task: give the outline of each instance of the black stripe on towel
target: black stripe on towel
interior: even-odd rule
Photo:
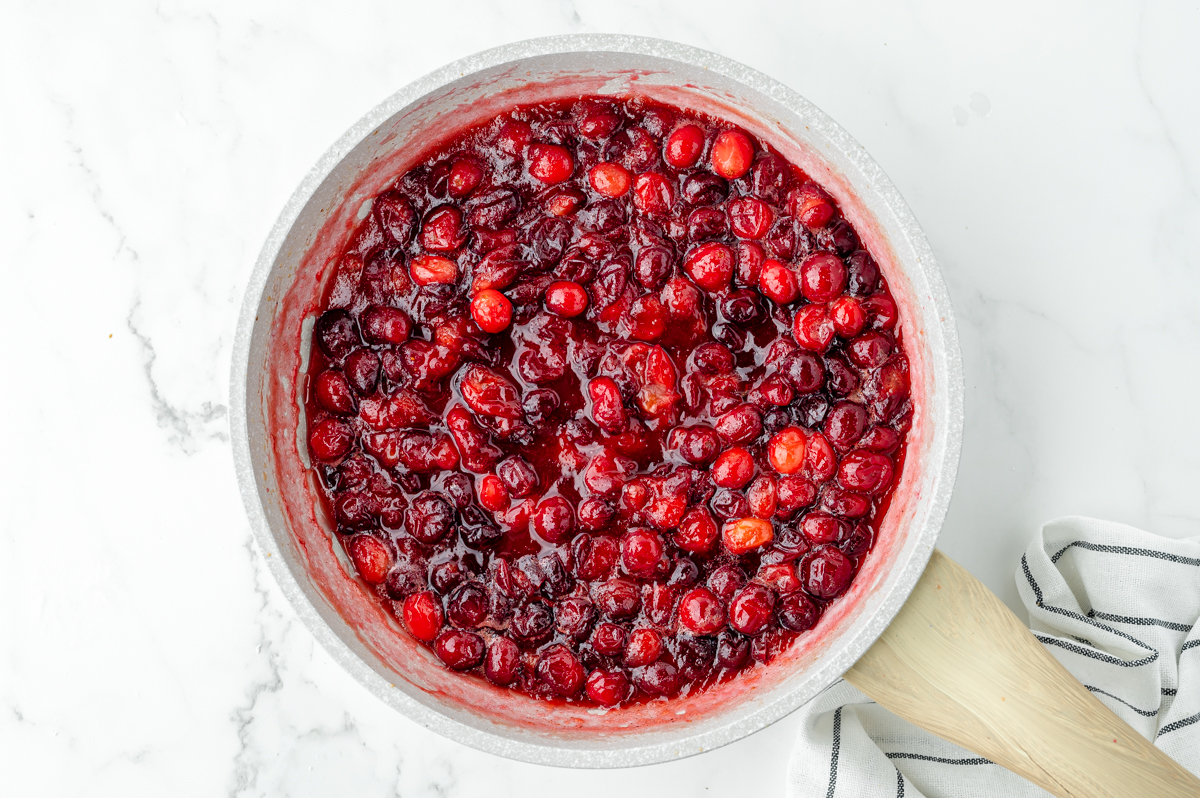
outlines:
[[[1185,557],[1155,550],[1092,543],[1085,541],[1075,541],[1068,544],[1051,557],[1052,563],[1056,563],[1063,554],[1072,547],[1076,547],[1091,551],[1103,553],[1112,553],[1124,555],[1151,557],[1174,563],[1195,566],[1200,566],[1200,559]]]
[[[1159,652],[1141,640],[1072,610],[1045,604],[1040,587],[1034,579],[1028,565],[1027,557],[1023,554],[1021,560],[1022,569],[1027,580],[1035,595],[1037,606],[1053,613],[1076,619],[1083,622],[1120,636],[1142,647],[1146,650],[1152,652],[1150,661],[1157,660]]]
[[[1088,617],[1106,621],[1142,626],[1157,626],[1179,632],[1187,632],[1193,629],[1191,625],[1167,621],[1160,619],[1143,617],[1119,616],[1097,611],[1094,609],[1088,612]]]
[[[836,786],[841,730],[841,724],[842,706],[835,710],[834,718],[830,776],[826,798],[833,798],[835,792]]]
[[[1181,648],[1181,653],[1188,650],[1192,648],[1200,647],[1200,639],[1185,641]]]
[[[897,767],[896,771],[897,777],[897,798],[904,798],[905,794],[904,785],[904,777]]]
[[[1166,734],[1195,723],[1200,720],[1200,713],[1199,713],[1169,724],[1160,729],[1157,736],[1160,737]]]
[[[944,764],[963,765],[988,765],[995,764],[991,761],[982,757],[954,759],[935,757],[921,754],[898,752],[893,752],[884,754],[890,759],[909,759],[933,762]]]
[[[1033,632],[1036,638],[1045,645],[1053,645],[1074,653],[1106,663],[1123,667],[1138,667],[1152,663],[1158,659],[1158,652],[1156,651],[1150,656],[1134,661],[1125,661],[1106,653],[1085,648],[1056,638],[1045,636],[1037,632]]]
[[[1136,713],[1143,716],[1152,717],[1158,714],[1158,709],[1150,711],[1139,709],[1123,699],[1097,687],[1084,685],[1090,692],[1102,694],[1125,705]]]

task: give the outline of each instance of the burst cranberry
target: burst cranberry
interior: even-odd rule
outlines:
[[[641,606],[640,590],[636,582],[622,578],[614,578],[598,586],[594,592],[597,608],[607,617],[614,620],[625,619],[636,615]]]
[[[662,642],[660,634],[652,629],[643,627],[633,630],[629,635],[626,643],[623,662],[628,667],[642,667],[655,661],[660,657],[662,649]]]
[[[794,569],[791,565],[783,563],[763,565],[756,577],[757,581],[770,588],[780,595],[785,595],[800,589],[801,585]]]
[[[815,183],[809,182],[799,188],[789,192],[787,200],[789,213],[798,218],[807,227],[811,229],[823,228],[831,221],[834,211],[833,203],[828,194]]]
[[[376,306],[368,309],[362,314],[361,321],[363,336],[370,342],[380,344],[400,344],[407,340],[411,332],[412,326],[411,319],[401,310],[386,306]]]
[[[460,248],[466,241],[466,232],[462,227],[462,214],[456,207],[448,206],[432,212],[423,223],[420,237],[422,247],[429,252],[451,252]]]
[[[334,361],[340,362],[357,347],[361,345],[357,328],[354,322],[344,310],[329,310],[322,314],[314,326],[313,333],[314,339],[321,351]]]
[[[560,316],[572,318],[581,314],[586,310],[588,303],[588,295],[585,289],[577,283],[568,281],[559,281],[550,284],[546,290],[545,302],[548,309]]]
[[[630,574],[638,576],[650,576],[654,574],[662,560],[664,545],[661,535],[648,529],[632,529],[621,538],[621,562]]]
[[[799,309],[795,316],[793,324],[793,332],[796,342],[805,349],[817,352],[824,352],[832,342],[835,332],[833,323],[829,316],[827,308],[821,305],[808,305]]]
[[[684,125],[674,131],[669,137],[665,147],[663,156],[665,161],[674,168],[682,170],[695,165],[702,154],[705,142],[704,132],[697,125]]]
[[[602,529],[610,523],[616,511],[609,502],[598,496],[586,498],[581,502],[577,510],[577,519],[581,528],[590,531],[597,531]]]
[[[726,550],[736,555],[744,554],[770,543],[774,535],[773,525],[770,521],[757,518],[743,518],[726,524],[721,532]]]
[[[753,198],[745,197],[731,201],[729,205],[729,214],[731,226],[734,233],[741,238],[754,239],[760,239],[768,232],[773,220],[773,214],[769,206],[760,200]]]
[[[650,216],[660,216],[668,214],[674,202],[674,189],[670,181],[662,175],[650,172],[638,175],[634,181],[633,190],[633,202],[635,207],[640,213]]]
[[[711,153],[713,170],[722,177],[731,180],[742,177],[750,170],[754,153],[753,146],[746,135],[737,130],[724,130],[715,138]]]
[[[402,613],[404,624],[411,634],[419,640],[426,642],[431,642],[436,638],[443,625],[443,611],[439,600],[433,592],[424,591],[408,596],[404,601]]]
[[[595,616],[595,611],[591,602],[585,599],[576,597],[569,597],[558,602],[555,607],[555,619],[556,629],[566,637],[578,640],[586,636],[590,629]]]
[[[478,583],[469,582],[461,585],[451,593],[447,601],[447,617],[454,626],[468,628],[479,627],[487,619],[488,601],[486,593]]]
[[[825,434],[813,433],[809,439],[808,450],[805,467],[805,472],[810,478],[819,482],[825,482],[833,476],[837,466],[837,458],[833,448]]]
[[[842,593],[848,586],[853,576],[854,567],[852,561],[836,548],[829,547],[820,550],[806,560],[802,568],[802,577],[805,590],[810,594],[819,598],[830,599]]]
[[[392,557],[385,544],[375,537],[368,535],[358,535],[351,539],[347,545],[348,551],[358,573],[368,584],[375,585],[382,583],[386,579],[392,563]]]
[[[496,512],[507,509],[510,503],[508,488],[498,476],[490,474],[481,479],[478,490],[480,505],[489,511]]]
[[[746,575],[735,565],[724,565],[715,569],[710,575],[707,581],[708,585],[721,600],[727,602],[731,600],[733,596],[746,582]]]
[[[871,429],[860,439],[859,443],[863,448],[877,453],[886,454],[893,452],[900,444],[900,435],[894,430],[887,427],[878,426]]]
[[[771,476],[764,475],[757,478],[752,482],[747,490],[747,497],[750,511],[756,518],[769,519],[774,515],[777,507],[777,490],[775,481]]]
[[[709,292],[716,293],[728,286],[732,278],[734,267],[734,254],[726,245],[716,242],[710,242],[698,246],[689,253],[684,263],[684,268],[695,283]]]
[[[732,353],[725,345],[715,342],[708,342],[701,345],[694,350],[691,357],[696,368],[700,371],[707,374],[723,374],[732,371],[735,361]]]
[[[349,384],[343,372],[331,369],[321,373],[315,381],[314,394],[320,405],[329,411],[345,415],[354,412],[354,398],[351,392]]]
[[[698,553],[708,552],[717,536],[717,530],[716,525],[712,517],[704,507],[694,507],[684,515],[674,535],[675,543],[685,550]]]
[[[309,437],[309,448],[314,457],[320,460],[328,462],[335,461],[346,455],[349,451],[353,441],[353,430],[350,425],[341,420],[329,418],[316,425]]]
[[[593,648],[599,653],[606,656],[617,656],[625,649],[626,633],[623,627],[613,623],[599,623],[594,630],[590,639]]]
[[[484,175],[483,169],[474,161],[466,159],[456,159],[451,167],[447,182],[448,193],[455,198],[462,198],[468,196],[480,183]]]
[[[614,433],[624,430],[628,423],[628,417],[622,402],[620,391],[615,381],[608,377],[598,377],[590,381],[587,389],[592,402],[592,419],[603,430]]]
[[[489,333],[499,333],[508,327],[511,322],[513,309],[512,304],[503,294],[496,290],[489,288],[478,293],[471,302],[471,310],[472,316],[480,328]]]
[[[509,120],[502,126],[497,138],[497,144],[501,150],[511,155],[520,154],[531,141],[532,133],[529,124],[519,120]]]
[[[783,477],[778,481],[777,490],[778,508],[782,511],[791,512],[811,504],[816,499],[816,487],[811,481],[798,477]]]
[[[586,692],[589,698],[604,706],[612,706],[618,704],[628,696],[630,689],[630,684],[624,672],[618,669],[596,669],[589,674],[586,681]]]
[[[448,535],[452,528],[454,519],[454,510],[444,498],[430,491],[424,491],[413,499],[405,515],[406,529],[411,536],[422,543],[432,544]]]
[[[866,369],[876,368],[886,362],[892,351],[892,345],[888,338],[878,332],[869,332],[856,337],[849,343],[847,350],[850,360],[856,365]]]
[[[737,631],[750,636],[759,635],[772,621],[775,602],[775,597],[772,591],[762,585],[751,583],[742,588],[731,600],[729,610],[729,625]]]
[[[536,672],[540,680],[551,688],[555,693],[564,698],[573,696],[578,693],[583,684],[585,674],[582,666],[570,649],[563,645],[556,644],[548,648],[541,654],[536,667]]]
[[[747,449],[735,446],[721,453],[714,462],[710,471],[713,482],[721,487],[736,489],[742,488],[752,479],[755,469],[753,457]]]
[[[534,529],[541,538],[551,543],[559,543],[569,539],[574,529],[575,521],[574,511],[569,501],[560,495],[541,500],[534,512],[532,519]]]
[[[538,474],[531,464],[519,456],[510,456],[500,462],[497,468],[497,475],[502,480],[512,496],[522,498],[532,493],[539,483]]]
[[[804,431],[797,427],[789,427],[775,434],[767,444],[767,458],[772,467],[781,474],[792,474],[797,472],[804,466],[807,441]]]
[[[442,256],[432,255],[422,255],[413,259],[410,264],[410,271],[413,282],[421,286],[454,283],[457,279],[457,267],[454,261]]]
[[[692,633],[699,635],[714,635],[725,626],[724,611],[718,598],[708,588],[698,587],[687,592],[680,601],[678,610],[680,625]]]

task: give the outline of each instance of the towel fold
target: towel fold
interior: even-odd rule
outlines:
[[[1044,646],[1104,704],[1192,773],[1200,774],[1200,538],[1173,540],[1120,524],[1083,517],[1066,517],[1046,523],[1021,559],[1015,575],[1019,592],[1029,614],[1031,630]],[[1000,766],[922,730],[875,704],[848,683],[840,680],[802,709],[804,721],[789,762],[787,791],[793,798],[845,797],[960,798],[971,796],[1030,798],[1049,794]]]

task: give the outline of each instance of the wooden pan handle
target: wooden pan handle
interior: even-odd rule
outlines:
[[[1048,652],[1001,601],[960,565],[936,550],[910,598],[880,638],[846,674],[844,678],[881,705],[918,726],[989,759],[1061,797],[1144,796],[1167,798],[1200,796],[1200,781],[1154,746],[1100,702]]]

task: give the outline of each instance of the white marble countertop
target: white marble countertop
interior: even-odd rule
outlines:
[[[587,773],[512,763],[433,736],[376,701],[320,650],[275,589],[254,551],[232,471],[226,416],[230,347],[245,281],[272,220],[312,163],[363,112],[413,78],[456,58],[509,40],[572,31],[633,33],[677,39],[745,62],[797,89],[845,126],[880,162],[912,205],[941,261],[957,310],[967,377],[967,422],[961,472],[941,545],[1014,606],[1017,557],[1041,521],[1068,512],[1108,517],[1172,536],[1200,534],[1200,309],[1200,48],[1200,13],[1192,3],[1016,3],[802,4],[553,0],[514,2],[4,3],[0,10],[0,256],[5,304],[3,377],[0,387],[0,793],[16,796],[556,796],[780,794],[795,717],[724,749],[686,761],[643,769]]]

